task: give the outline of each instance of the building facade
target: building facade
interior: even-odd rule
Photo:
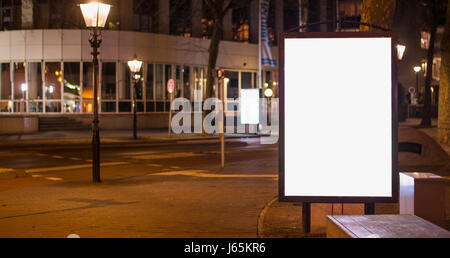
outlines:
[[[170,99],[166,87],[168,79],[176,79],[175,97],[183,97],[193,101],[194,90],[205,91],[209,44],[214,21],[208,8],[202,0],[112,0],[107,2],[113,5],[105,28],[102,32],[103,42],[100,49],[100,80],[99,99],[102,128],[113,129],[126,129],[133,125],[126,120],[131,119],[133,92],[133,84],[127,62],[135,56],[144,61],[143,78],[139,85],[137,95],[137,106],[140,118],[139,126],[143,128],[167,128]],[[50,116],[66,116],[89,123],[93,107],[93,70],[91,48],[88,41],[90,33],[85,27],[77,1],[65,0],[12,0],[1,2],[0,63],[1,68],[0,93],[0,133],[21,133],[20,129],[8,128],[9,124],[19,123],[26,132],[36,131],[39,118]],[[258,54],[259,8],[258,1],[252,1],[245,5],[237,6],[228,12],[224,19],[224,30],[217,66],[227,71],[230,83],[224,91],[229,103],[238,100],[241,89],[258,88]],[[333,19],[342,16],[358,18],[361,0],[326,0],[310,1],[272,0],[268,20],[273,56],[277,57],[277,36],[279,32],[292,30],[302,24]],[[277,87],[278,76],[276,67],[263,67],[261,88],[268,86]],[[327,24],[307,28],[312,31],[334,31],[336,25]],[[235,114],[231,106],[229,112]]]

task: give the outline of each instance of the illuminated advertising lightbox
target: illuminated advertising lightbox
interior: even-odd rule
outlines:
[[[256,125],[260,123],[260,95],[258,89],[241,89],[240,106],[240,112],[241,124]]]
[[[281,108],[280,113],[280,201],[326,202],[393,202],[397,200],[398,185],[397,156],[396,95],[393,77],[393,38],[383,33],[333,33],[329,34],[309,33],[285,34],[280,43]]]

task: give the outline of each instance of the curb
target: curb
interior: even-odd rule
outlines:
[[[109,137],[100,140],[102,141],[101,145],[105,147],[142,146],[140,147],[149,146],[155,146],[167,144],[168,143],[181,142],[200,141],[217,140],[220,138],[217,136],[208,136],[204,137],[178,138],[164,139],[160,139],[160,137],[153,137],[154,139],[150,137],[147,139],[143,138],[136,140],[128,138],[127,139],[121,138],[115,138]],[[76,139],[72,138],[70,139],[64,139],[56,141],[48,139],[37,140],[35,141],[31,140],[28,142],[14,142],[13,140],[9,140],[0,144],[0,147],[11,147],[15,148],[36,147],[47,147],[45,146],[58,147],[68,145],[72,148],[75,146],[79,146],[91,144],[91,138],[81,139]],[[237,136],[230,136],[224,137],[227,139],[234,139],[257,138],[262,137],[259,135],[241,135]]]
[[[264,222],[265,216],[270,208],[272,204],[278,200],[278,197],[275,197],[275,198],[268,202],[265,206],[261,212],[258,217],[257,226],[257,238],[264,238]]]

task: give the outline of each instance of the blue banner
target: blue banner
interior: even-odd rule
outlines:
[[[261,39],[260,41],[261,47],[260,45],[261,51],[261,64],[265,66],[276,66],[276,60],[272,57],[272,53],[271,51],[269,35],[268,26],[268,20],[269,14],[270,0],[261,0],[260,3],[261,14],[260,21],[261,30],[260,35]]]

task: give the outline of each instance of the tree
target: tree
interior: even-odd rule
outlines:
[[[252,0],[204,0],[204,1],[210,10],[213,16],[214,24],[209,50],[209,56],[207,72],[207,77],[206,94],[205,98],[209,98],[214,95],[213,91],[214,79],[214,71],[216,67],[219,51],[220,42],[223,37],[223,21],[224,17],[232,8],[237,7],[248,5]]]
[[[441,43],[441,48],[442,58],[440,76],[440,85],[439,108],[438,137],[440,142],[445,145],[449,145],[450,129],[450,0],[449,0],[447,4],[447,8],[446,15],[447,18],[445,28],[444,36]]]
[[[431,99],[431,87],[433,72],[433,64],[435,49],[437,29],[439,25],[444,23],[445,19],[446,1],[444,0],[422,0],[422,5],[424,8],[424,18],[425,22],[424,26],[426,30],[428,30],[430,34],[430,38],[428,51],[427,56],[427,67],[425,85],[424,106],[422,114],[422,118],[421,127],[431,127],[432,106]]]
[[[363,0],[363,4],[361,18],[361,22],[369,24],[374,25],[387,29],[391,29],[394,21],[394,17],[396,8],[396,0]],[[377,29],[367,26],[361,26],[361,31],[376,31]]]

